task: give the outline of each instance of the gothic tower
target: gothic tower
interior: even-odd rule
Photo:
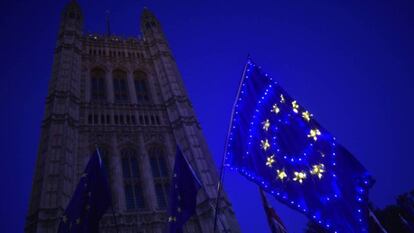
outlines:
[[[86,164],[96,145],[99,147],[109,174],[115,215],[120,232],[165,233],[167,221],[166,211],[170,179],[175,156],[176,144],[180,147],[204,185],[198,195],[197,214],[186,224],[185,233],[211,233],[213,229],[214,200],[218,177],[216,168],[209,152],[200,127],[185,90],[183,82],[159,21],[148,9],[144,9],[140,22],[142,37],[124,38],[114,35],[82,34],[83,18],[80,7],[76,1],[71,1],[63,10],[58,36],[43,122],[29,209],[24,232],[31,233],[55,233],[62,214],[67,205]],[[222,195],[220,205],[219,232],[240,232],[234,213],[226,196]],[[111,210],[101,219],[101,233],[114,232],[114,221]]]

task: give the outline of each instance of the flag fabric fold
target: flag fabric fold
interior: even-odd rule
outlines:
[[[344,147],[339,144],[333,136],[316,121],[312,114],[293,98],[271,77],[249,59],[245,67],[237,98],[235,103],[225,150],[225,166],[238,171],[247,178],[259,185],[262,189],[275,197],[280,201],[301,212],[330,231],[341,233],[356,233],[368,231],[368,193],[373,181],[366,170]]]
[[[263,205],[267,219],[269,227],[270,227],[271,233],[287,233],[287,231],[281,219],[276,213],[274,209],[274,208],[271,207],[267,200],[266,195],[262,189],[260,187],[259,189]]]
[[[61,219],[58,230],[58,233],[99,233],[99,222],[102,216],[111,204],[111,197],[107,174],[98,150],[97,149],[91,157],[82,175],[74,193]]]
[[[182,233],[184,224],[187,222],[190,217],[196,213],[197,197],[198,190],[201,188],[201,184],[199,180],[188,162],[187,162],[180,149],[177,146],[177,149],[174,167],[170,189],[169,208],[168,213],[169,233]]]

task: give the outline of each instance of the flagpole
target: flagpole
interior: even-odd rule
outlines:
[[[227,150],[227,146],[230,132],[231,130],[232,124],[232,120],[234,116],[235,108],[235,106],[239,97],[241,90],[242,84],[244,80],[248,64],[250,60],[250,55],[248,55],[248,61],[245,66],[243,71],[241,80],[240,81],[239,86],[234,103],[233,104],[232,109],[229,126],[226,139],[224,146],[224,149],[220,171],[220,175],[219,180],[217,186],[217,194],[215,206],[214,223],[213,233],[216,233],[217,227],[217,223],[219,212],[220,197],[222,186],[222,185],[224,178],[224,167]]]
[[[119,233],[119,229],[118,225],[117,220],[113,206],[112,194],[111,196],[111,204],[112,216],[114,221],[116,233]],[[95,147],[99,157],[101,163],[102,160],[102,157],[101,157],[98,145],[99,144],[95,144]],[[111,185],[109,181],[108,184],[109,182],[109,186]]]
[[[218,222],[219,221],[221,226],[225,231],[225,233],[227,233],[227,231],[224,224],[222,219],[220,218],[218,218]],[[210,203],[210,207],[215,211],[215,207]]]
[[[202,184],[200,180],[196,174],[194,170],[191,165],[187,159],[184,155],[183,153],[182,156],[187,165],[193,174],[196,180],[201,184]],[[202,185],[202,191],[203,189],[207,197],[208,195],[208,193],[204,185]],[[220,224],[221,225],[224,230],[225,228],[224,224],[221,218],[219,218]],[[215,207],[210,203],[209,202],[210,207],[214,210],[215,210]],[[177,150],[181,150],[180,149],[177,145]]]
[[[414,228],[411,226],[410,225],[406,219],[400,214],[399,213],[400,220],[405,224],[407,228],[414,232]]]
[[[383,233],[388,233],[387,231],[380,222],[373,211],[372,212],[371,208],[369,208],[369,212],[372,217],[373,218],[375,222],[381,230]]]
[[[114,210],[112,203],[111,202],[112,216],[114,220],[115,225],[116,233],[119,233],[119,227],[117,221],[117,220]]]

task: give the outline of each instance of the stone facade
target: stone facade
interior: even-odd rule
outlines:
[[[84,35],[82,31],[83,19],[81,9],[76,1],[71,1],[63,10],[54,58],[45,111],[29,209],[25,227],[26,233],[55,233],[62,214],[68,203],[89,158],[97,144],[100,149],[109,173],[113,199],[113,205],[119,232],[132,233],[164,233],[166,228],[166,204],[168,197],[168,186],[175,156],[176,144],[180,147],[204,185],[198,195],[198,204],[197,213],[186,225],[185,232],[192,233],[200,232],[207,233],[213,232],[213,211],[218,175],[185,89],[174,59],[162,31],[160,23],[149,10],[144,9],[141,18],[142,38],[123,38],[111,35]],[[240,232],[238,224],[227,197],[222,194],[219,232]],[[101,232],[116,232],[111,210],[101,219]]]

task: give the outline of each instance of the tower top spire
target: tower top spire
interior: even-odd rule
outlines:
[[[67,31],[78,31],[80,34],[83,26],[83,18],[82,11],[80,6],[76,0],[70,0],[66,5],[63,10],[61,14],[61,19],[60,32]]]
[[[70,0],[66,5],[63,11],[63,15],[65,18],[69,18],[67,17],[74,19],[74,18],[79,19],[83,18],[82,17],[81,7],[80,7],[79,3],[75,0]]]
[[[159,22],[156,16],[146,7],[144,7],[141,16],[141,21],[140,19],[141,27],[141,31],[143,32],[144,36],[150,32],[152,33],[157,32],[162,32],[160,23]]]
[[[153,12],[150,11],[148,7],[144,6],[141,17],[142,20],[155,19],[156,19],[155,14],[154,16]]]

